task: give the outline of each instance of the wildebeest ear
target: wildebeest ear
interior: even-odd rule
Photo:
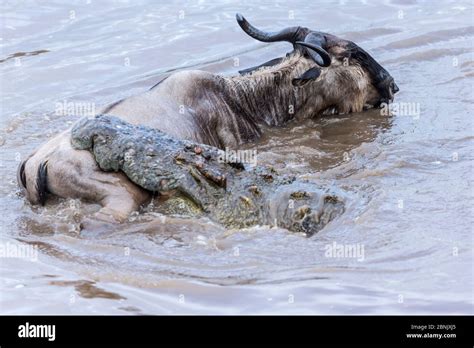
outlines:
[[[267,67],[276,65],[282,62],[284,58],[276,58],[257,66],[242,70],[239,71],[240,74],[243,75],[251,73],[254,71],[255,71],[262,67]]]
[[[316,79],[320,76],[321,70],[319,67],[313,67],[305,72],[300,76],[298,78],[294,78],[292,81],[293,86],[300,87],[311,81]]]

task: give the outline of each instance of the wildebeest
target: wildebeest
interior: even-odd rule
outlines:
[[[191,70],[177,72],[144,93],[122,100],[102,109],[99,113],[114,115],[132,124],[140,124],[161,130],[172,136],[222,148],[234,148],[239,145],[257,139],[261,134],[262,125],[277,126],[292,120],[304,120],[327,112],[346,113],[362,111],[366,107],[373,107],[392,100],[398,88],[390,74],[365,51],[354,43],[335,36],[301,27],[290,27],[274,33],[264,32],[253,27],[238,13],[237,20],[242,29],[253,38],[265,42],[287,41],[293,45],[293,50],[284,57],[277,58],[260,66],[245,70],[235,76],[222,76],[203,71]],[[73,149],[70,142],[70,128],[47,142],[20,164],[18,171],[18,182],[24,190],[29,201],[34,204],[45,204],[47,194],[84,199],[100,203],[103,207],[95,216],[100,219],[121,221],[150,198],[150,193],[133,184],[121,173],[106,173],[100,170],[90,153]]]

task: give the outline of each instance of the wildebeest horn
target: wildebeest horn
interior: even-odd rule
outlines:
[[[323,49],[320,45],[316,45],[308,42],[297,41],[296,44],[309,48],[308,52],[313,60],[319,65],[323,67],[328,67],[331,63],[331,58],[327,51]],[[315,54],[312,51],[318,52]]]
[[[301,27],[292,27],[286,28],[278,32],[265,32],[256,28],[249,23],[241,14],[237,13],[236,16],[237,21],[242,30],[255,39],[264,42],[271,42],[286,41],[294,44],[296,40],[301,39],[298,37],[298,32]]]
[[[257,40],[264,42],[274,42],[285,41],[293,44],[294,45],[298,44],[310,49],[306,50],[312,59],[319,65],[323,67],[329,66],[331,62],[331,59],[328,53],[324,48],[325,40],[324,36],[314,32],[310,32],[307,28],[303,28],[299,26],[286,28],[278,32],[264,32],[251,25],[242,15],[237,13],[236,18],[239,25],[245,33]]]

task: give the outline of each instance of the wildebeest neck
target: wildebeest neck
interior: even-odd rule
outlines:
[[[225,79],[225,94],[227,102],[237,115],[241,115],[258,123],[263,123],[273,126],[280,125],[290,120],[312,112],[314,113],[318,112],[310,102],[310,97],[314,95],[312,86],[306,86],[302,88],[295,88],[292,84],[292,80],[299,76],[315,64],[297,53],[284,60],[278,65],[261,69],[249,75],[241,76],[235,76]]]

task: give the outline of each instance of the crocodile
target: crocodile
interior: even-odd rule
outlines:
[[[225,156],[223,151],[215,147],[173,137],[159,130],[141,125],[133,125],[112,115],[98,115],[94,117],[80,119],[71,130],[71,143],[74,149],[90,151],[98,165],[103,171],[122,172],[135,184],[164,198],[158,209],[163,214],[196,217],[204,216],[228,228],[245,228],[257,225],[269,225],[281,227],[294,232],[300,232],[309,236],[319,231],[331,221],[344,212],[344,199],[315,183],[289,175],[280,174],[273,167],[259,165],[248,169],[236,158]]]

